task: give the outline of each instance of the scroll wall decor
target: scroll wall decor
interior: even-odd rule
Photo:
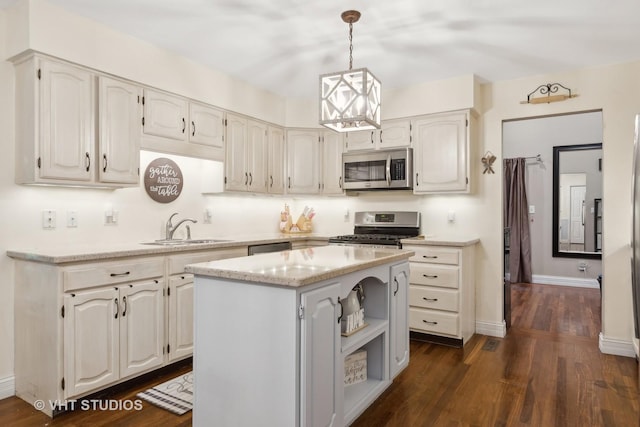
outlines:
[[[541,85],[527,95],[526,101],[521,101],[520,104],[533,104],[557,102],[566,100],[572,98],[579,96],[573,93],[570,89],[559,83],[549,83]],[[542,95],[535,98],[536,94]]]

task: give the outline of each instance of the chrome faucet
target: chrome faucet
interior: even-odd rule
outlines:
[[[193,219],[187,218],[180,220],[174,227],[172,223],[172,218],[177,215],[179,214],[177,213],[173,213],[167,221],[165,231],[165,239],[168,240],[173,240],[173,236],[178,227],[185,222],[190,221],[188,222],[197,223],[197,221]],[[188,236],[190,239],[190,229],[189,232],[189,236]]]

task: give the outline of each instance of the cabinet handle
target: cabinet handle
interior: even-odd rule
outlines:
[[[122,299],[123,303],[124,307],[123,305],[122,317],[124,317],[126,316],[127,304],[126,300],[126,296],[125,295]]]
[[[111,273],[110,275],[111,277],[115,277],[126,276],[130,274],[130,271],[125,271],[127,272],[119,273]]]
[[[423,301],[424,300],[428,302],[436,302],[439,300],[436,298],[429,298],[423,297]]]
[[[191,121],[192,127],[192,136],[195,136],[195,122],[193,121]]]
[[[431,256],[423,255],[423,258],[428,259],[437,259],[438,257],[439,256],[429,255]]]
[[[374,144],[374,131],[371,131],[371,143]]]
[[[340,306],[340,315],[337,320],[337,322],[339,325],[343,316],[343,307],[339,296],[338,298],[338,303]]]
[[[419,181],[418,176],[419,178],[419,173],[416,173],[416,181],[415,185],[418,186],[419,186]]]
[[[183,135],[184,134],[186,129],[186,122],[184,116],[182,119],[183,126],[182,131]]]
[[[339,179],[339,188],[342,188],[342,176],[340,176]]]
[[[87,151],[86,153],[86,171],[88,172],[90,170],[90,166],[91,162],[89,153]]]
[[[396,288],[394,292],[393,291],[393,296],[397,296],[396,295],[399,289],[399,281],[398,283],[397,278],[394,277],[394,283],[396,284]]]
[[[106,172],[107,168],[107,155],[105,154],[103,154],[103,172],[107,173]]]
[[[431,275],[423,274],[423,277],[428,278],[434,279],[439,277],[437,276],[439,275]]]
[[[248,182],[248,175],[245,171],[245,178],[244,185],[246,186]]]
[[[288,187],[290,190],[291,186],[291,179],[292,178],[288,177]]]
[[[273,185],[273,176],[270,176],[270,186],[272,189]]]
[[[436,325],[439,323],[436,321],[431,321],[423,320],[424,323],[431,325]]]
[[[249,173],[249,186],[253,185],[252,184],[252,173]]]
[[[119,307],[118,302],[118,298],[115,298],[115,306],[116,310],[114,318],[118,319]]]

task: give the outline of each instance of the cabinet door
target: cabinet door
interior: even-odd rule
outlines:
[[[191,356],[193,352],[193,337],[194,331],[193,327],[194,281],[193,275],[189,274],[184,274],[170,277],[169,290],[169,314],[168,318],[169,338],[169,361]]]
[[[164,312],[163,286],[160,280],[150,280],[150,281],[121,286],[120,291],[120,377],[122,378],[160,366],[163,362],[164,324],[165,320]]]
[[[113,382],[119,379],[119,357],[118,350],[120,309],[118,291],[113,287],[64,294],[64,357],[65,397],[73,396],[96,389]]]
[[[418,194],[438,192],[463,192],[468,191],[468,154],[467,117],[466,113],[457,113],[416,120],[414,127],[415,138],[414,145],[414,166],[415,176],[414,193]]]
[[[94,177],[93,169],[95,163],[94,146],[95,142],[94,125],[94,77],[90,72],[68,65],[44,60],[41,63],[40,108],[40,178],[53,178],[77,181],[92,181]]]
[[[278,127],[268,126],[268,141],[269,146],[268,153],[268,192],[272,194],[284,194],[284,157],[285,153],[284,130]]]
[[[226,137],[225,172],[225,190],[245,191],[248,183],[248,174],[246,165],[247,153],[247,120],[243,117],[228,113],[226,121]]]
[[[408,319],[409,307],[408,303],[409,281],[409,263],[403,263],[391,266],[391,283],[390,290],[391,294],[390,299],[391,303],[390,312],[390,374],[392,379],[401,371],[408,366],[409,360],[409,324]]]
[[[343,194],[342,183],[342,156],[344,143],[343,134],[329,131],[323,134],[323,151],[322,190],[323,194]]]
[[[188,103],[186,99],[173,95],[167,94],[149,89],[144,89],[144,107],[143,130],[144,134],[169,138],[182,141],[186,141],[188,137],[187,124]]]
[[[319,177],[321,160],[320,157],[320,141],[319,132],[314,130],[292,130],[287,132],[287,192],[291,194],[317,194],[320,190],[320,184]]]
[[[139,180],[139,160],[141,127],[141,113],[140,109],[142,92],[140,87],[118,80],[106,77],[99,76],[99,109],[99,148],[100,164],[98,168],[100,181],[105,182],[137,184]]]
[[[384,149],[398,147],[409,147],[411,144],[411,121],[407,119],[405,120],[395,120],[382,122],[380,132],[378,145],[380,149]]]
[[[214,107],[191,101],[189,107],[190,129],[189,142],[199,144],[214,148],[219,152],[221,160],[224,156],[224,112]]]
[[[340,284],[334,284],[301,294],[301,303],[304,308],[304,313],[301,323],[301,346],[300,391],[301,426],[333,426],[342,425],[343,401],[339,392],[343,387],[344,376],[340,340],[339,306]]]
[[[267,192],[268,153],[268,138],[267,125],[263,123],[251,120],[247,121],[247,133],[248,143],[247,156],[248,190],[253,192],[262,193]]]
[[[376,143],[379,138],[379,131],[375,130],[368,130],[364,131],[355,131],[346,133],[345,138],[345,143],[346,151],[368,150],[372,150],[376,148],[377,144]]]

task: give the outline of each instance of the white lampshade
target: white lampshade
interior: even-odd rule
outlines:
[[[352,70],[320,75],[320,124],[336,131],[341,132],[374,129],[380,129],[381,83],[366,67]]]

